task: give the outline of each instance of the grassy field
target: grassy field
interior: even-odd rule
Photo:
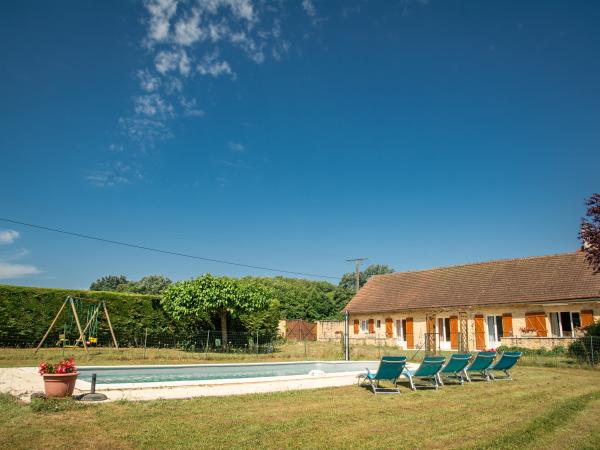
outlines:
[[[600,428],[596,425],[600,412],[600,378],[597,371],[575,369],[519,367],[514,372],[515,382],[478,382],[463,386],[447,386],[440,390],[412,392],[405,388],[396,396],[375,396],[365,389],[354,386],[348,387],[219,398],[205,398],[137,403],[123,402],[99,405],[81,405],[71,401],[35,402],[29,405],[19,403],[7,396],[0,397],[0,448],[250,448],[299,449],[322,448],[491,448],[569,449],[600,448]]]
[[[204,363],[298,361],[303,360],[343,360],[343,352],[339,342],[290,341],[277,345],[272,353],[265,354],[243,353],[215,353],[195,352],[169,348],[122,348],[118,350],[111,348],[92,348],[87,355],[82,348],[71,349],[51,348],[43,348],[36,354],[33,349],[0,348],[0,367],[36,366],[42,359],[52,361],[71,356],[81,365],[163,364],[181,364]],[[404,355],[413,361],[420,361],[425,354],[421,351],[403,351],[395,347],[368,345],[351,345],[351,360],[378,360],[381,356],[389,354]],[[577,361],[567,356],[549,355],[524,355],[520,364],[547,367],[578,367]]]

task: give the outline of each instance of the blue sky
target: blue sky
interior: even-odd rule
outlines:
[[[325,1],[271,2],[235,0],[135,2],[120,1],[2,2],[0,8],[1,217],[165,249],[249,264],[334,276],[353,269],[344,259],[358,256],[406,270],[493,259],[573,251],[578,248],[577,232],[586,197],[599,189],[597,172],[600,162],[600,3],[591,1]],[[81,288],[103,274],[124,274],[133,279],[158,272],[177,280],[208,272],[236,276],[271,273],[122,248],[0,222],[0,283]]]

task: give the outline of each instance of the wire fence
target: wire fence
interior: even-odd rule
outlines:
[[[401,342],[396,339],[377,337],[359,338],[351,337],[346,340],[342,333],[328,339],[317,340],[309,333],[301,334],[295,339],[277,337],[263,331],[253,333],[241,332],[201,331],[193,334],[181,335],[167,332],[151,334],[145,330],[121,340],[117,334],[118,349],[110,334],[101,334],[95,339],[86,339],[86,350],[78,339],[67,339],[59,333],[52,333],[36,354],[37,342],[17,337],[0,337],[0,365],[27,365],[46,358],[74,356],[79,359],[84,358],[91,363],[116,363],[129,361],[164,362],[197,362],[213,360],[236,361],[267,360],[341,360],[345,358],[347,345],[350,360],[376,360],[387,355],[405,356],[411,361],[417,362],[427,355],[434,354],[447,356],[459,350],[438,344],[428,347],[428,338],[416,339],[409,349],[406,342]],[[563,345],[558,345],[549,339],[521,339],[515,342],[520,346],[499,346],[496,351],[519,351],[523,353],[522,364],[533,365],[575,367],[600,367],[600,336],[588,336],[570,340]]]

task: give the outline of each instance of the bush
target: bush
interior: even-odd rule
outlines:
[[[549,356],[558,356],[565,355],[568,351],[562,346],[557,346],[550,350],[543,348],[534,349],[519,347],[500,346],[496,349],[499,353],[506,352],[520,352],[524,355]]]
[[[44,334],[67,296],[100,300],[106,300],[112,324],[120,344],[126,345],[144,334],[147,327],[149,335],[175,331],[176,327],[161,308],[158,296],[139,295],[131,294],[95,291],[37,288],[0,285],[0,346],[13,346],[17,345],[28,346],[36,345]],[[101,340],[109,338],[109,330],[103,313],[100,314],[98,335]],[[52,340],[56,339],[59,330],[67,322],[67,313],[63,312],[56,325],[55,333],[48,338]]]

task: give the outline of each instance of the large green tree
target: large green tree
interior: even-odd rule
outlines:
[[[176,321],[181,321],[197,320],[203,318],[208,314],[217,314],[220,319],[223,345],[228,346],[227,320],[229,315],[241,315],[245,313],[254,313],[268,309],[272,297],[270,291],[263,286],[250,280],[242,281],[226,277],[216,277],[209,273],[192,280],[179,282],[171,285],[163,291],[161,303],[166,312]]]
[[[386,265],[374,264],[367,267],[364,271],[360,272],[359,281],[359,286],[362,287],[367,282],[369,278],[375,275],[394,273],[394,269]],[[348,272],[343,275],[339,283],[339,287],[351,292],[356,292],[355,277],[355,272]]]
[[[95,291],[111,291],[115,292],[124,290],[123,288],[129,285],[130,281],[123,275],[110,275],[99,278],[90,285],[90,290]]]
[[[586,216],[582,221],[579,236],[583,243],[583,251],[586,256],[587,261],[595,273],[600,273],[600,193],[596,193],[586,200],[587,211]]]

